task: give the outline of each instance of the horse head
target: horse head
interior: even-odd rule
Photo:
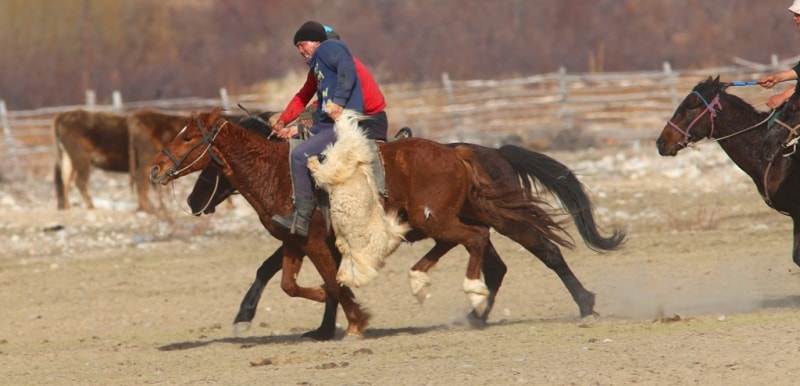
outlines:
[[[192,114],[184,128],[164,148],[161,153],[151,162],[150,173],[150,180],[154,183],[165,184],[172,180],[199,170],[208,165],[212,160],[220,165],[224,164],[215,153],[212,148],[213,143],[220,131],[229,121],[220,118],[221,109],[217,108],[211,112],[198,115]]]
[[[718,76],[698,83],[679,105],[672,116],[663,129],[657,141],[657,145],[660,155],[674,156],[683,148],[702,139],[714,136],[715,121],[717,110],[721,108],[720,101],[720,96],[724,94],[726,88],[731,84],[720,82]]]
[[[194,215],[209,214],[215,213],[215,207],[237,192],[236,188],[233,185],[224,175],[219,167],[210,162],[206,167],[203,168],[187,199],[187,203]],[[278,141],[284,141],[272,135],[272,126],[279,116],[279,112],[266,112],[256,115],[246,110],[247,115],[239,118],[237,124],[242,127],[252,132],[258,133],[266,138]]]

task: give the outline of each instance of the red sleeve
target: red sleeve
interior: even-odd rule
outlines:
[[[291,100],[278,119],[286,124],[287,124],[297,119],[306,107],[308,103],[313,97],[317,90],[316,80],[310,70],[305,83],[300,90]]]
[[[373,115],[382,111],[385,109],[386,105],[385,99],[377,83],[370,72],[366,68],[361,61],[354,57],[353,58],[358,76],[361,82],[364,102],[364,113],[367,115]]]

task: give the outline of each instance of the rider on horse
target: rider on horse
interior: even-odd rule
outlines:
[[[273,216],[273,220],[280,226],[288,229],[293,233],[304,237],[308,237],[308,229],[315,205],[312,195],[312,183],[307,165],[308,158],[321,154],[329,144],[336,142],[336,134],[334,130],[334,124],[345,108],[360,113],[364,113],[364,103],[361,83],[358,78],[353,58],[347,46],[341,40],[328,40],[324,27],[319,22],[309,21],[301,26],[294,36],[293,42],[307,62],[317,84],[316,92],[318,103],[315,122],[309,130],[313,136],[295,147],[290,156],[292,180],[294,188],[294,212],[288,216]]]

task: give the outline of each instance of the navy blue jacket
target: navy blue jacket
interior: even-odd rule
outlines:
[[[361,84],[357,74],[353,58],[349,50],[341,40],[326,40],[320,44],[308,62],[310,68],[317,82],[317,98],[319,102],[316,111],[318,122],[333,123],[333,121],[323,110],[326,103],[331,101],[347,109],[356,111],[360,113],[364,113],[364,103]]]

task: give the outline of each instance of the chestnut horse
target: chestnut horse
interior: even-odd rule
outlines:
[[[522,182],[525,195],[534,196],[533,185],[528,182],[533,181],[556,196],[566,212],[571,214],[579,230],[589,246],[597,250],[615,249],[622,242],[621,234],[617,233],[614,239],[604,240],[597,231],[592,211],[593,206],[582,185],[566,166],[546,155],[508,144],[497,149],[466,143],[455,143],[447,146],[470,148],[483,169],[492,171],[491,177],[494,183]],[[217,205],[237,191],[213,164],[202,170],[187,200],[193,214],[197,215],[214,213]],[[263,262],[257,271],[255,280],[244,296],[234,320],[235,331],[239,332],[247,329],[255,315],[258,303],[267,283],[281,268],[281,249],[279,248]],[[484,255],[483,266],[484,279],[490,292],[485,313],[478,316],[474,310],[467,317],[474,326],[484,327],[507,268],[490,242]],[[334,335],[337,301],[327,301],[321,327],[305,335],[315,338],[329,339]],[[416,273],[424,274],[436,264],[435,255],[441,256],[448,251],[443,244],[438,242],[433,250],[438,252],[420,260],[411,270],[411,277],[417,277]],[[593,298],[589,307],[581,307],[582,317],[593,313]],[[426,299],[426,291],[415,294],[421,303]],[[264,128],[251,127],[263,132]]]
[[[709,79],[698,83],[690,93],[685,97],[663,129],[656,143],[661,156],[675,156],[682,149],[702,139],[709,138],[717,141],[734,163],[752,179],[763,199],[771,208],[792,218],[794,227],[793,260],[800,267],[800,170],[791,157],[784,157],[781,141],[775,140],[782,132],[786,133],[784,126],[792,127],[800,121],[800,97],[795,93],[777,119],[786,121],[784,125],[768,124],[772,114],[758,111],[751,105],[735,95],[730,94],[725,91],[732,84],[719,81],[719,77]]]
[[[398,210],[413,229],[406,237],[410,241],[431,237],[442,244],[422,258],[432,263],[455,245],[463,244],[470,253],[465,289],[472,288],[479,281],[483,255],[488,245],[488,228],[484,224],[491,224],[526,247],[559,274],[581,309],[581,315],[593,314],[594,295],[583,287],[566,264],[555,243],[571,246],[570,242],[556,234],[565,230],[536,205],[537,201],[523,192],[517,183],[495,184],[477,164],[472,153],[465,148],[452,148],[429,141],[414,138],[382,145],[379,150],[388,167],[386,171],[386,185],[390,193],[384,205],[387,210]],[[153,181],[163,183],[201,169],[215,161],[225,176],[254,208],[271,234],[283,241],[282,286],[288,294],[320,301],[339,299],[349,323],[346,335],[361,336],[368,317],[353,300],[351,291],[335,281],[337,254],[320,214],[315,214],[308,239],[295,237],[269,220],[273,214],[289,212],[292,208],[288,166],[288,144],[271,141],[219,117],[219,110],[191,119],[184,130],[165,149],[165,153],[154,160],[150,175]],[[323,278],[325,289],[298,288],[295,278],[304,254],[310,258]],[[624,236],[623,232],[617,232],[608,239],[602,239],[606,246],[619,247]],[[485,312],[485,304],[472,304],[479,316]],[[488,295],[480,289],[471,295]]]

